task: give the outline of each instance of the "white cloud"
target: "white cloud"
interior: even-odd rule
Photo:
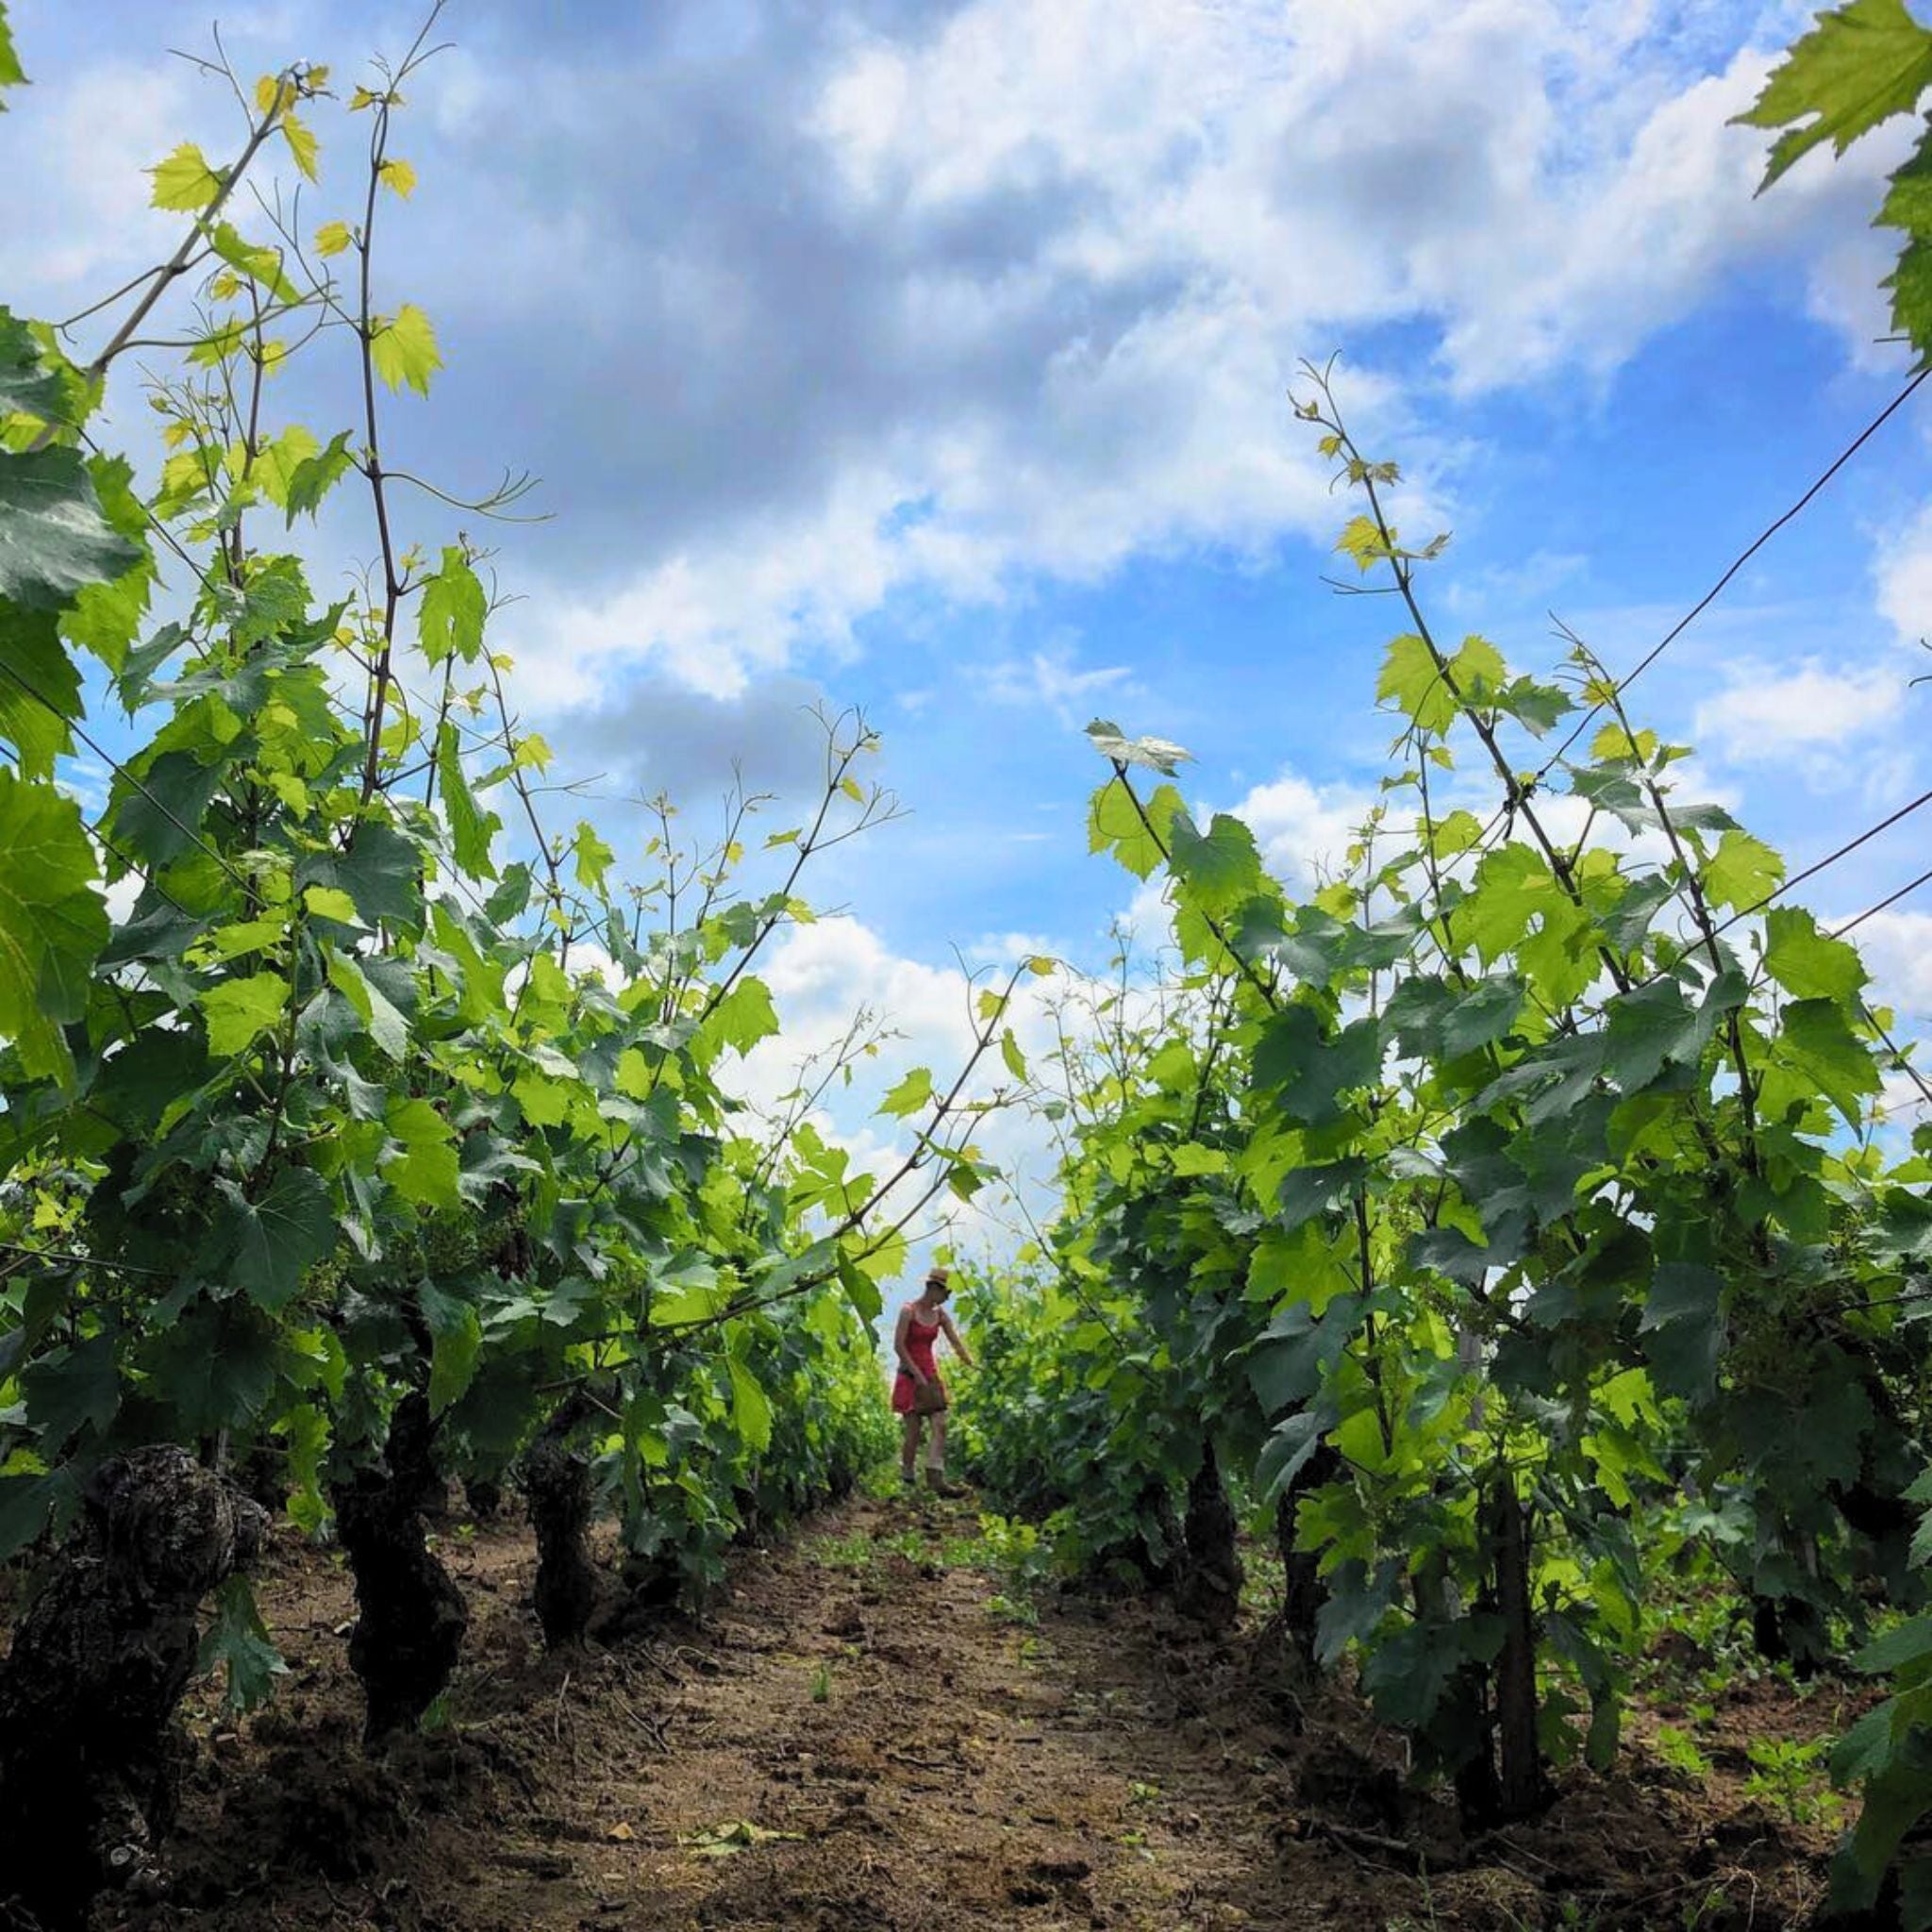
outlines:
[[[1700,747],[1739,764],[1790,759],[1791,755],[1836,751],[1886,726],[1898,716],[1903,681],[1896,667],[1880,664],[1858,670],[1833,670],[1814,658],[1789,671],[1749,661],[1730,666],[1730,682],[1716,696],[1698,705],[1693,727]],[[1815,768],[1824,773],[1840,768],[1840,760]]]
[[[1073,725],[1105,694],[1108,698],[1130,695],[1136,691],[1129,666],[1108,666],[1081,669],[1075,666],[1070,646],[1056,646],[1032,653],[1024,659],[1008,659],[990,668],[987,692],[998,702],[1051,710],[1062,723]]]
[[[181,237],[185,217],[156,212],[149,205],[152,183],[142,170],[157,163],[185,137],[208,140],[210,158],[219,158],[218,131],[209,133],[209,102],[180,64],[114,62],[94,66],[60,82],[34,85],[9,97],[6,133],[14,153],[32,156],[33,192],[16,194],[0,235],[0,280],[10,305],[28,313],[72,311],[106,293],[117,281],[169,258]]]
[[[1202,546],[1260,561],[1286,534],[1325,532],[1337,514],[1323,465],[1284,403],[1299,362],[1390,325],[1422,325],[1422,359],[1348,367],[1345,398],[1370,441],[1399,443],[1425,491],[1447,457],[1412,422],[1409,402],[1440,377],[1465,393],[1576,373],[1600,379],[1740,264],[1786,259],[1811,307],[1867,341],[1870,260],[1841,239],[1859,228],[1891,136],[1797,168],[1774,194],[1753,201],[1764,137],[1726,124],[1756,90],[1790,8],[1689,22],[1613,0],[968,0],[942,20],[870,29],[855,11],[744,8],[721,33],[711,9],[668,0],[651,30],[554,34],[522,58],[447,56],[425,74],[409,276],[456,351],[493,330],[505,426],[537,468],[591,482],[571,537],[595,563],[518,569],[531,599],[503,628],[525,660],[525,691],[554,708],[593,700],[646,660],[691,689],[726,698],[805,650],[852,653],[861,622],[902,592],[995,603],[1033,575],[1094,582],[1134,558]],[[57,72],[21,99],[8,133],[31,142],[50,186],[0,238],[0,276],[39,299],[134,265],[175,229],[146,209],[142,167],[187,133],[221,144],[222,93],[159,66]],[[517,273],[477,275],[474,241],[486,209],[493,254]]]
[[[1867,994],[1873,1004],[1890,1006],[1921,1026],[1932,1022],[1932,912],[1895,908],[1871,915],[1849,936],[1858,948],[1874,979]]]
[[[1911,522],[1879,538],[1874,560],[1876,601],[1880,614],[1891,625],[1902,641],[1913,642],[1932,636],[1932,504],[1926,505]]]
[[[1878,1105],[1890,1127],[1907,1133],[1932,1116],[1932,1111],[1918,1082],[1908,1074],[1894,1072],[1884,1076]]]
[[[1791,23],[1788,7],[1689,22],[1607,0],[968,0],[935,30],[867,29],[833,10],[782,88],[750,58],[733,85],[758,88],[785,195],[755,221],[691,183],[687,210],[620,205],[602,221],[594,190],[498,200],[506,249],[528,241],[544,273],[473,293],[486,307],[546,302],[634,309],[611,280],[641,276],[655,358],[690,377],[644,431],[665,444],[663,489],[708,512],[684,530],[663,518],[623,583],[558,581],[533,597],[525,651],[573,699],[591,698],[625,660],[655,660],[698,689],[724,694],[804,650],[852,651],[859,621],[903,591],[995,603],[1032,574],[1093,582],[1135,557],[1205,545],[1259,560],[1287,534],[1325,532],[1337,514],[1322,465],[1284,405],[1298,364],[1387,324],[1422,324],[1434,366],[1348,366],[1343,393],[1370,441],[1398,443],[1424,487],[1448,458],[1410,420],[1409,401],[1439,375],[1464,394],[1575,374],[1600,380],[1740,266],[1781,262],[1795,300],[1839,320],[1870,360],[1869,260],[1841,239],[1862,227],[1891,135],[1804,166],[1757,200],[1765,137],[1734,125]],[[560,57],[519,88],[518,113],[587,176],[595,172],[581,74]],[[824,267],[775,291],[769,260],[796,254]],[[715,76],[697,66],[680,75],[700,108]],[[627,70],[612,58],[597,84],[618,88]]]
[[[877,1101],[912,1067],[926,1066],[941,1091],[949,1086],[974,1050],[974,1003],[980,989],[1003,986],[1011,962],[1048,949],[1031,935],[994,935],[974,952],[974,976],[958,966],[937,966],[895,953],[874,928],[847,915],[790,928],[758,966],[780,1017],[782,1031],[722,1071],[731,1089],[769,1116],[782,1111],[781,1097],[795,1087],[801,1058],[834,1048],[862,1008],[888,1031],[877,1051],[857,1062],[851,1082],[835,1082],[812,1119],[822,1134],[849,1150],[863,1169],[881,1180],[914,1144],[908,1125],[875,1116]],[[1046,1124],[1017,1106],[987,1114],[972,1127],[972,1141],[1038,1205],[1052,1146]],[[1047,1004],[1066,980],[1023,974],[1006,1019],[1037,1075],[1055,1040]],[[996,1224],[1001,1190],[989,1190],[968,1207],[943,1195],[924,1219],[928,1227],[949,1221],[955,1237],[988,1234]],[[996,1047],[981,1062],[960,1097],[969,1104],[1015,1084]],[[924,1179],[916,1173],[899,1191],[897,1213],[908,1209]],[[978,971],[978,959],[996,956],[998,970]]]
[[[1370,808],[1371,797],[1343,785],[1317,785],[1291,772],[1251,790],[1233,809],[1254,833],[1265,865],[1293,891],[1306,892],[1340,873],[1347,851]]]

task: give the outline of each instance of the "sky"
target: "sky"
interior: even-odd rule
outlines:
[[[1405,522],[1454,534],[1423,591],[1446,634],[1480,629],[1522,670],[1554,666],[1559,617],[1617,668],[1634,664],[1901,388],[1908,360],[1885,336],[1886,241],[1866,225],[1909,127],[1807,158],[1759,198],[1764,136],[1731,125],[1808,9],[1713,0],[454,0],[394,136],[420,186],[384,209],[378,306],[415,300],[431,315],[448,365],[428,397],[391,408],[391,459],[461,492],[527,468],[547,521],[490,530],[518,698],[621,846],[641,832],[623,798],[667,790],[700,822],[732,776],[795,802],[820,761],[811,706],[859,707],[884,738],[875,767],[906,815],[834,854],[807,891],[839,913],[785,939],[766,970],[794,1044],[829,1038],[858,1001],[884,1008],[906,1036],[879,1070],[958,1053],[969,967],[1040,950],[1093,971],[1133,883],[1085,850],[1085,800],[1105,772],[1079,729],[1095,713],[1190,747],[1190,799],[1246,815],[1286,878],[1305,885],[1373,798],[1392,728],[1373,699],[1391,608],[1326,586],[1345,505],[1287,397],[1303,358],[1326,363],[1360,441],[1406,469]],[[1698,748],[1697,782],[1802,866],[1926,788],[1932,596],[1932,418],[1915,398],[1634,688],[1640,720]],[[170,48],[210,49],[208,0],[10,0],[28,86],[0,120],[0,167],[33,183],[0,229],[0,299],[25,314],[70,314],[173,246],[141,171],[189,137],[218,158],[235,146],[235,103]],[[353,82],[370,52],[407,46],[421,10],[359,0],[273,0],[220,13],[223,42],[245,76],[306,57]],[[1880,989],[1915,1034],[1932,1024],[1932,891],[1859,928]],[[1809,903],[1847,920],[1924,870],[1924,821],[1910,819],[1818,880]],[[322,103],[325,180],[304,221],[347,212],[359,125]],[[284,407],[325,435],[350,421],[341,371],[291,380]],[[836,1103],[833,1125],[871,1147],[861,1089]],[[989,1143],[1022,1167],[1043,1150],[1012,1124]],[[115,424],[140,447],[140,398],[124,385]],[[341,568],[367,541],[325,524]]]

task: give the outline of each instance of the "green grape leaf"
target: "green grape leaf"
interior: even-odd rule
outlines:
[[[1507,1037],[1521,1012],[1528,990],[1520,976],[1507,973],[1479,980],[1446,1008],[1441,1019],[1441,1051],[1452,1059],[1477,1051]]]
[[[450,826],[454,856],[458,869],[472,878],[494,880],[498,874],[491,857],[491,843],[495,833],[501,829],[501,820],[495,813],[483,811],[476,804],[464,771],[458,732],[453,721],[445,717],[437,736],[437,768],[441,781],[444,809]]]
[[[838,1279],[851,1306],[861,1321],[868,1324],[877,1321],[883,1310],[883,1300],[877,1284],[846,1257],[841,1255],[837,1267]]]
[[[1873,1707],[1856,1721],[1835,1745],[1829,1762],[1832,1782],[1842,1789],[1857,1783],[1882,1767],[1890,1759],[1891,1728],[1894,1713],[1890,1701]]]
[[[103,1334],[43,1357],[30,1365],[20,1376],[27,1420],[38,1432],[42,1457],[50,1459],[85,1428],[98,1436],[107,1432],[120,1407],[120,1386],[112,1337]]]
[[[1320,1166],[1298,1166],[1281,1182],[1277,1191],[1278,1225],[1290,1234],[1318,1214],[1339,1206],[1366,1174],[1366,1163],[1356,1156],[1342,1160]]]
[[[257,450],[248,475],[275,507],[287,511],[291,486],[295,476],[320,455],[320,446],[311,431],[300,424],[291,424],[277,436],[263,441]]]
[[[1257,1087],[1274,1091],[1282,1117],[1312,1126],[1324,1125],[1342,1117],[1341,1093],[1374,1083],[1381,1065],[1380,1024],[1373,1018],[1359,1019],[1331,1037],[1324,1037],[1324,1022],[1310,1007],[1291,1002],[1268,1018],[1251,1063]]]
[[[59,1025],[84,1014],[89,971],[109,938],[106,907],[92,887],[97,867],[77,805],[51,787],[25,782],[0,763],[0,1038],[13,1039],[26,1073],[69,1080],[74,1066]]]
[[[0,1474],[0,1562],[11,1561],[44,1532],[56,1497],[56,1484],[73,1482],[71,1472],[63,1468],[50,1474],[28,1473]]]
[[[216,254],[268,292],[278,303],[294,304],[301,300],[300,291],[285,274],[281,251],[266,244],[249,242],[226,221],[217,221],[209,238]]]
[[[147,171],[154,179],[151,206],[160,210],[192,212],[209,206],[221,192],[224,178],[210,167],[198,145],[183,142],[161,162]]]
[[[262,1032],[275,1026],[285,1015],[291,992],[289,981],[276,972],[265,972],[227,980],[196,995],[206,1019],[209,1051],[222,1058],[243,1053]]]
[[[1257,1500],[1261,1507],[1271,1507],[1290,1487],[1320,1445],[1325,1424],[1320,1409],[1305,1407],[1287,1416],[1271,1434],[1258,1457],[1255,1474]]]
[[[719,1049],[729,1048],[743,1056],[760,1041],[780,1032],[778,1017],[768,987],[757,977],[745,975],[710,1011],[705,1023],[706,1032],[715,1041]]]
[[[727,1363],[733,1395],[734,1426],[746,1446],[756,1454],[763,1454],[771,1445],[773,1430],[773,1410],[770,1399],[754,1374],[739,1360],[732,1358]]]
[[[0,4],[0,90],[26,84],[26,77],[19,60],[4,4]],[[6,104],[0,99],[0,111],[5,111]]]
[[[929,1070],[920,1066],[908,1072],[881,1100],[877,1112],[896,1118],[905,1118],[921,1110],[931,1102],[934,1092],[933,1079]]]
[[[1167,828],[1172,871],[1201,908],[1212,915],[1222,915],[1257,891],[1265,882],[1255,839],[1247,824],[1226,813],[1216,813],[1207,834],[1198,833],[1185,810],[1174,812]]]
[[[1124,781],[1115,777],[1097,790],[1090,806],[1089,848],[1093,854],[1110,850],[1118,861],[1138,879],[1147,879],[1162,864],[1164,833],[1183,808],[1181,795],[1173,785],[1161,785],[1144,804],[1145,823]]]
[[[62,410],[63,393],[58,375],[42,366],[39,347],[29,330],[4,307],[0,307],[0,418],[17,411],[46,422],[58,420]],[[4,34],[4,17],[0,17],[0,34]]]
[[[354,465],[350,431],[341,431],[315,454],[297,462],[288,475],[284,488],[283,507],[288,526],[291,527],[298,514],[314,515],[324,498]]]
[[[418,613],[418,638],[426,661],[434,668],[453,657],[467,664],[475,662],[482,651],[488,603],[484,589],[462,550],[453,545],[443,548],[439,571],[424,581]]]
[[[33,610],[58,609],[86,586],[120,578],[142,560],[142,552],[112,527],[104,513],[92,475],[76,450],[55,446],[16,455],[0,451],[0,596]]]
[[[1003,1061],[1009,1074],[1017,1081],[1024,1083],[1028,1079],[1028,1068],[1024,1055],[1010,1028],[1005,1028],[1001,1033],[1000,1047]]]
[[[288,1665],[275,1647],[261,1618],[247,1578],[239,1574],[225,1579],[215,1594],[213,1614],[201,1641],[196,1668],[203,1675],[222,1667],[225,1676],[225,1707],[233,1714],[259,1708],[272,1695],[275,1678],[287,1673]]]
[[[1840,1006],[1827,998],[1789,1003],[1783,1010],[1778,1047],[1785,1059],[1800,1068],[1854,1126],[1861,1118],[1860,1097],[1878,1093],[1883,1083],[1869,1047],[1854,1032]]]
[[[1462,1630],[1453,1624],[1410,1622],[1372,1645],[1363,1660],[1359,1683],[1380,1718],[1410,1732],[1424,1729],[1434,1717],[1445,1692],[1467,1659]]]
[[[1721,1307],[1723,1281],[1715,1272],[1699,1264],[1661,1263],[1654,1274],[1640,1326],[1658,1386],[1666,1392],[1694,1403],[1707,1400],[1713,1392],[1724,1337]]]
[[[613,849],[601,837],[588,820],[579,822],[571,846],[575,873],[579,884],[589,891],[602,893],[608,868],[616,857]]]
[[[1303,1407],[1316,1395],[1324,1375],[1334,1370],[1352,1336],[1363,1304],[1357,1294],[1336,1295],[1319,1319],[1306,1302],[1292,1304],[1276,1314],[1250,1350],[1246,1364],[1249,1382],[1265,1416],[1277,1417]]]
[[[1902,229],[1907,239],[1898,261],[1883,285],[1892,290],[1892,324],[1924,354],[1932,349],[1932,127],[1927,127],[1909,159],[1894,174],[1874,224]]]
[[[414,843],[391,826],[372,819],[358,824],[348,852],[318,856],[305,862],[298,874],[298,883],[329,886],[345,891],[356,905],[364,924],[372,928],[386,924],[411,935],[421,931],[423,917],[421,882],[422,859]]]
[[[59,619],[60,634],[70,642],[92,653],[119,676],[145,616],[157,579],[156,566],[146,545],[146,510],[134,491],[132,466],[120,457],[93,457],[88,466],[107,522],[135,547],[138,561],[117,578],[82,586]]]
[[[221,1301],[204,1301],[144,1344],[142,1366],[157,1395],[172,1412],[182,1441],[242,1425],[261,1411],[276,1386],[281,1330],[248,1300],[233,1297]]]
[[[431,376],[442,364],[433,329],[427,316],[414,304],[404,303],[394,316],[375,319],[370,340],[370,350],[375,372],[392,391],[407,385],[426,397]]]
[[[80,681],[74,663],[61,646],[56,619],[52,612],[25,610],[9,602],[0,602],[0,737],[17,748],[21,774],[28,779],[52,777],[57,758],[71,753],[74,744],[68,723],[84,714]]]
[[[1402,634],[1391,640],[1376,687],[1376,698],[1393,702],[1419,730],[1439,735],[1448,729],[1457,715],[1457,703],[1424,640],[1417,634]]]
[[[452,1129],[432,1103],[423,1097],[393,1100],[385,1117],[388,1129],[398,1149],[385,1159],[383,1173],[397,1193],[424,1208],[456,1210],[462,1205],[458,1189],[459,1158]]]
[[[474,1306],[425,1283],[418,1291],[425,1317],[433,1336],[428,1397],[432,1416],[440,1416],[466,1393],[475,1378],[485,1340],[479,1314]]]
[[[356,958],[332,946],[326,948],[326,970],[330,980],[354,1008],[379,1050],[391,1060],[399,1063],[406,1058],[408,1044],[408,1024],[403,1014],[370,979]],[[309,887],[308,893],[325,892],[332,889]]]
[[[1901,0],[1848,0],[1846,5],[1817,15],[1813,28],[1790,47],[1750,108],[1733,119],[1736,124],[1784,131],[1773,145],[1759,192],[1778,179],[1799,158],[1828,139],[1840,156],[1857,139],[1895,114],[1910,111],[1932,80],[1932,36],[1913,19]]]
[[[131,771],[117,776],[110,792],[111,835],[117,849],[132,861],[153,868],[170,863],[196,842],[202,823],[227,773],[220,756],[206,763],[190,750],[165,752],[137,774]]]
[[[1855,998],[1869,977],[1857,949],[1845,941],[1820,933],[1811,913],[1797,908],[1772,908],[1766,915],[1765,970],[1781,987],[1799,999],[1823,998],[1844,1002]]]
[[[1507,667],[1500,652],[1493,643],[1479,635],[1467,636],[1450,662],[1454,681],[1467,702],[1482,706],[1491,705],[1506,689],[1507,678]]]
[[[1761,904],[1785,876],[1785,862],[1776,852],[1747,833],[1735,829],[1724,832],[1717,850],[1703,870],[1704,893],[1713,905],[1742,911]]]
[[[1626,1094],[1638,1092],[1658,1079],[1668,1065],[1695,1062],[1710,1039],[1717,1013],[1708,1004],[1692,1008],[1674,980],[1662,979],[1616,997],[1610,1005],[1605,1030],[1604,1070]]]
[[[326,1181],[310,1168],[283,1168],[258,1200],[252,1201],[234,1182],[219,1177],[215,1183],[225,1201],[214,1234],[226,1247],[225,1268],[229,1282],[265,1310],[277,1313],[298,1294],[307,1270],[332,1254],[338,1236],[337,1218]]]

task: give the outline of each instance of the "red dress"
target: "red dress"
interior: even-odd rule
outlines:
[[[907,1338],[907,1352],[924,1375],[935,1380],[939,1379],[934,1357],[934,1347],[941,1331],[939,1324],[924,1325],[915,1314],[908,1324]],[[916,1383],[903,1367],[897,1374],[892,1391],[891,1406],[894,1412],[902,1415],[913,1412]]]

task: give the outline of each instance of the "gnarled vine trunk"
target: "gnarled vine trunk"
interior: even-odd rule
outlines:
[[[572,1446],[571,1436],[589,1407],[578,1397],[565,1403],[539,1433],[523,1459],[523,1484],[540,1557],[534,1590],[535,1605],[547,1644],[553,1648],[582,1641],[596,1604],[596,1576],[589,1556],[588,1533],[592,1508],[591,1476],[588,1460]]]
[[[356,1582],[358,1617],[349,1643],[349,1662],[365,1689],[365,1742],[374,1743],[418,1722],[454,1674],[468,1619],[461,1593],[425,1542],[425,1507],[441,1488],[433,1458],[434,1427],[425,1395],[413,1392],[398,1404],[391,1420],[382,1467],[361,1471],[333,1491],[340,1535]]]
[[[1189,1484],[1183,1531],[1185,1557],[1176,1598],[1184,1613],[1211,1629],[1224,1629],[1237,1619],[1244,1573],[1237,1549],[1237,1524],[1224,1489],[1211,1442],[1203,1442],[1201,1462]]]
[[[1316,1655],[1320,1614],[1329,1596],[1319,1572],[1319,1556],[1296,1548],[1296,1515],[1302,1499],[1341,1474],[1341,1463],[1338,1452],[1325,1441],[1320,1443],[1280,1496],[1276,1506],[1276,1539],[1285,1576],[1282,1627],[1305,1663],[1312,1667]]]
[[[207,1594],[253,1560],[265,1540],[269,1519],[263,1509],[181,1448],[158,1444],[104,1464],[89,1486],[82,1523],[56,1557],[17,1630],[9,1657],[0,1666],[0,1913],[9,1905],[52,1932],[83,1924],[92,1893],[110,1885],[152,1895],[163,1887],[158,1847],[175,1814],[184,1741],[174,1714],[197,1661],[199,1605]]]
[[[500,1513],[504,1498],[503,1483],[497,1478],[474,1475],[463,1479],[464,1498],[473,1517],[478,1522],[493,1521]]]
[[[1494,1666],[1497,1752],[1497,1802],[1504,1820],[1523,1819],[1540,1808],[1546,1792],[1538,1741],[1535,1637],[1530,1584],[1528,1522],[1512,1476],[1507,1470],[1498,1476],[1490,1502],[1496,1604],[1504,1625],[1503,1642]]]

